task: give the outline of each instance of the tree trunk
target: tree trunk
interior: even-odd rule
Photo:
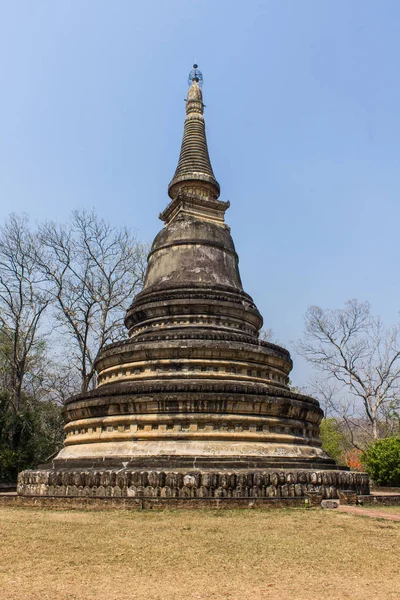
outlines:
[[[372,435],[374,440],[377,440],[379,436],[378,435],[377,419],[375,415],[372,418]]]

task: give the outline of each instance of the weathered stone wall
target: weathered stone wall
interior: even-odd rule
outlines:
[[[235,508],[250,509],[259,508],[268,509],[305,507],[305,501],[304,497],[274,498],[170,498],[118,497],[82,497],[28,496],[0,496],[0,506],[53,509],[60,510],[114,510],[183,509],[231,509]]]
[[[299,470],[246,470],[233,472],[203,471],[198,470],[186,471],[145,471],[120,469],[75,471],[68,469],[50,470],[26,471],[19,474],[18,491],[19,495],[110,497],[197,498],[251,498],[284,497],[304,497],[307,492],[317,491],[321,493],[323,498],[337,498],[339,489],[353,490],[360,494],[369,494],[369,480],[366,474],[341,471]]]
[[[360,495],[357,499],[357,503],[362,505],[369,506],[373,505],[386,506],[392,506],[396,505],[396,506],[400,505],[400,494],[388,494],[381,495]]]

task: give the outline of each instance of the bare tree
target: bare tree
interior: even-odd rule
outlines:
[[[312,377],[309,385],[304,391],[304,393],[309,393],[317,397],[324,414],[324,418],[326,419],[330,417],[336,416],[337,410],[336,396],[337,392],[337,386],[335,382],[318,373],[316,376]]]
[[[303,339],[298,345],[297,350],[306,360],[317,368],[325,379],[322,391],[328,407],[338,412],[351,431],[356,426],[363,428],[374,439],[379,438],[379,425],[388,410],[399,406],[400,390],[400,326],[385,328],[380,319],[371,315],[369,304],[353,300],[346,303],[344,309],[334,310],[326,310],[313,306],[308,309],[305,319],[305,331]],[[337,394],[341,395],[340,403],[336,402]],[[337,384],[332,388],[332,381]]]
[[[259,339],[262,341],[274,343],[278,343],[274,341],[274,336],[273,332],[271,328],[267,328],[269,329],[261,329],[259,333]]]
[[[59,226],[53,223],[46,223],[40,227],[39,235],[44,251],[44,259],[41,264],[42,271],[50,283],[55,303],[55,317],[62,331],[67,337],[71,351],[71,364],[79,371],[82,393],[95,386],[95,374],[94,363],[96,356],[105,344],[120,340],[125,332],[123,321],[126,309],[133,296],[140,290],[144,278],[147,252],[145,246],[137,241],[127,228],[115,228],[92,212],[91,213],[75,211],[72,215],[71,224],[67,226]]]
[[[38,333],[46,310],[50,302],[50,297],[45,280],[38,266],[40,254],[40,248],[37,238],[29,230],[27,218],[12,214],[0,231],[0,331],[1,335],[0,352],[2,356],[2,361],[5,366],[11,392],[13,408],[17,414],[20,408],[22,390],[28,376],[32,379],[35,375],[35,364],[43,350],[43,339]]]
[[[334,418],[341,430],[352,447],[362,450],[371,438],[371,432],[370,421],[364,417],[364,409],[360,407],[359,399],[352,394],[348,392],[347,387],[339,384],[334,378],[327,378],[324,373],[320,373],[312,379],[307,392],[317,398],[324,413],[324,419]]]

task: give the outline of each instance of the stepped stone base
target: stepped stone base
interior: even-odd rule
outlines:
[[[319,492],[324,499],[337,498],[339,490],[352,490],[358,494],[369,494],[369,477],[364,473],[357,473],[341,470],[281,469],[191,470],[182,469],[158,471],[154,470],[118,469],[90,469],[84,470],[67,469],[48,469],[24,471],[18,475],[18,494],[22,496],[106,497],[157,498],[238,498],[303,497],[309,492]]]

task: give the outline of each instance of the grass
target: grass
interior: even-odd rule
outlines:
[[[337,599],[368,600],[399,599],[400,580],[399,567],[400,523],[362,518],[333,511],[293,509],[249,510],[138,512],[120,511],[59,511],[0,507],[0,583],[1,597],[8,600],[142,600],[287,599],[300,600],[330,597]]]

